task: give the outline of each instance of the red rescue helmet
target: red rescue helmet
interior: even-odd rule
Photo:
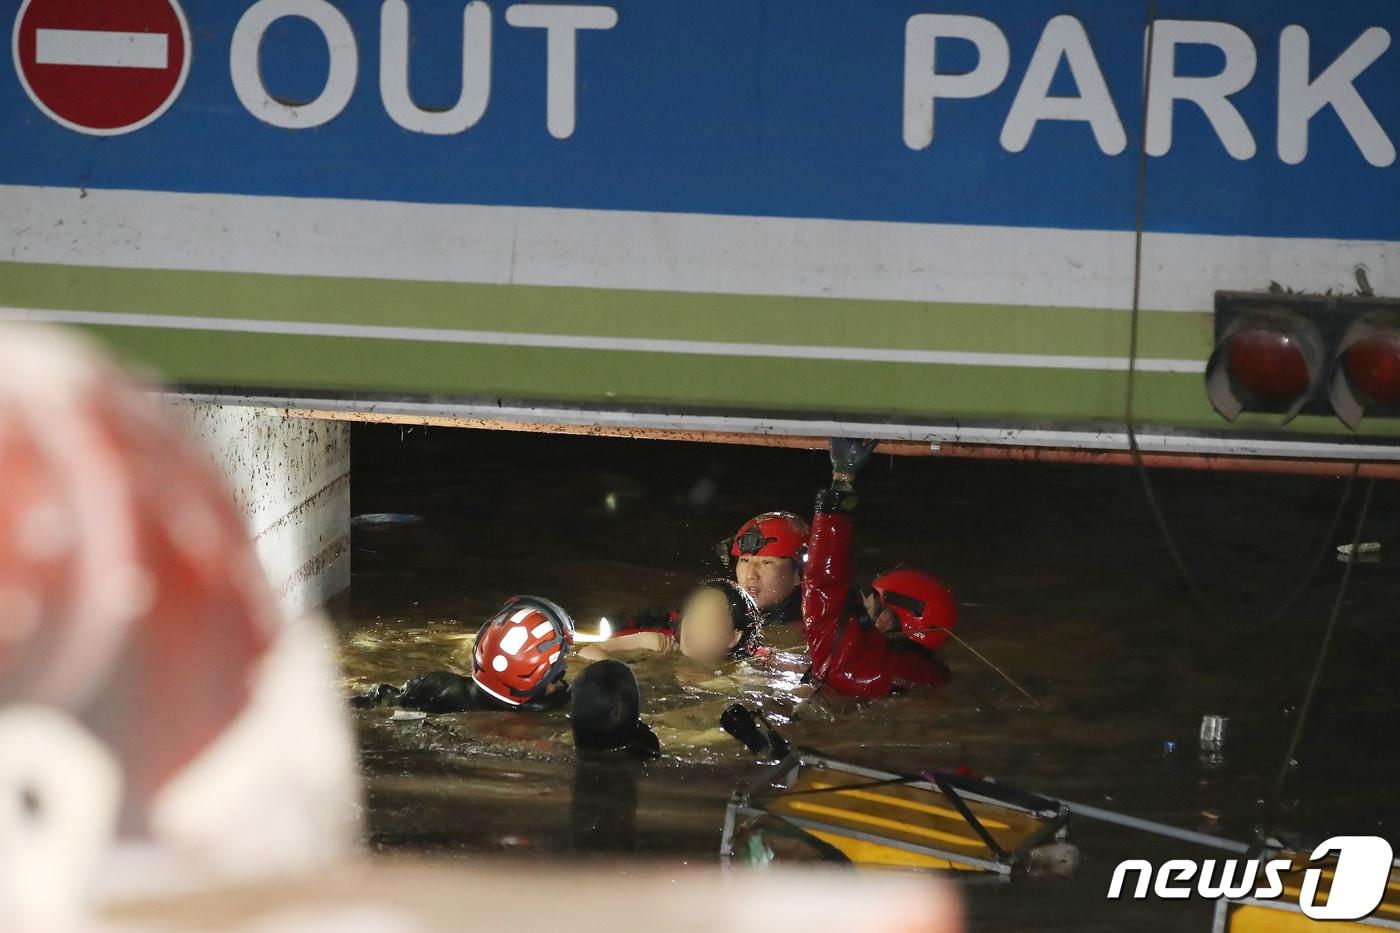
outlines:
[[[883,605],[893,610],[899,621],[902,630],[909,639],[929,649],[936,649],[948,638],[948,634],[955,626],[958,613],[957,603],[951,591],[942,582],[930,575],[913,569],[901,568],[883,574],[873,581],[872,588],[878,595]]]
[[[763,513],[747,521],[732,538],[721,544],[721,551],[727,565],[735,558],[742,556],[761,556],[793,559],[801,563],[805,560],[808,537],[810,530],[807,522],[793,513],[777,511]],[[727,555],[722,553],[727,544]]]
[[[514,706],[523,705],[541,697],[550,685],[562,678],[574,636],[574,622],[566,611],[550,600],[532,596],[515,596],[508,600],[478,633],[473,652],[473,679],[480,688],[497,699]]]

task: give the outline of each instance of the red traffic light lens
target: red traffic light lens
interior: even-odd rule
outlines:
[[[1348,377],[1354,387],[1379,404],[1390,406],[1400,406],[1400,336],[1389,334],[1378,334],[1358,341],[1347,349],[1344,355],[1344,363]]]
[[[1288,402],[1299,398],[1307,392],[1310,383],[1308,366],[1299,338],[1283,331],[1253,328],[1241,331],[1230,337],[1227,350],[1229,370],[1235,384],[1262,401]]]

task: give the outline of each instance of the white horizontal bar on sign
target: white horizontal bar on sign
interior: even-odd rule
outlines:
[[[1262,291],[1275,283],[1300,292],[1344,294],[1356,291],[1356,269],[1363,266],[1377,295],[1400,295],[1400,242],[1276,237],[1257,237],[1149,232],[1144,234],[1141,307],[1150,310],[1177,311],[1213,311],[1216,290]]]
[[[77,189],[1,186],[0,245],[13,260],[59,264],[447,282],[800,297],[1085,307],[1126,307],[1132,293],[1133,236],[1129,233],[676,213],[443,204],[88,189],[86,197]]]
[[[0,245],[12,261],[69,265],[678,292],[1053,307],[1124,309],[1131,306],[1134,238],[1132,232],[449,204],[17,186],[0,186]],[[1273,280],[1298,290],[1353,289],[1353,267],[1363,263],[1378,294],[1400,293],[1400,244],[1364,241],[1149,233],[1144,239],[1143,308],[1170,311],[1211,311],[1215,289],[1263,289]]]
[[[811,437],[857,437],[896,441],[1050,447],[1093,450],[1127,450],[1127,435],[1120,430],[1062,431],[1047,429],[986,428],[789,418],[651,413],[575,408],[441,402],[376,401],[252,395],[169,393],[195,402],[313,411],[336,411],[421,417],[437,416],[537,424],[575,425],[641,429]],[[1258,439],[1242,437],[1143,433],[1136,435],[1140,448],[1149,453],[1177,453],[1351,461],[1400,461],[1400,441],[1394,444],[1335,443],[1300,439]]]
[[[776,358],[932,365],[1104,371],[1127,371],[1128,358],[956,351],[919,350],[810,345],[763,344],[654,338],[630,338],[307,322],[71,310],[0,308],[0,320],[297,336],[312,336],[423,342],[712,356]],[[1143,372],[1203,373],[1204,360],[1137,359],[1136,368]]]
[[[48,65],[93,66],[144,69],[164,69],[168,67],[168,38],[165,34],[116,31],[42,28],[36,30],[36,64]]]

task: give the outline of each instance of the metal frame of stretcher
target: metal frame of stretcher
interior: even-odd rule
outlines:
[[[808,749],[798,749],[763,771],[754,781],[732,796],[727,808],[720,849],[721,862],[728,866],[733,858],[735,828],[739,817],[769,817],[780,819],[812,836],[855,841],[909,853],[912,857],[946,862],[949,868],[991,873],[999,880],[1009,880],[1014,872],[1023,869],[1032,850],[1065,832],[1071,809],[1059,801],[963,775],[931,772],[924,779],[866,768],[830,758]],[[975,835],[966,839],[981,850],[969,853],[967,844],[954,849],[894,837],[913,834],[952,840],[952,834],[875,816],[849,815],[831,807],[808,805],[804,808],[825,819],[792,812],[803,808],[790,802],[797,797],[815,797],[822,794],[861,797],[927,813],[937,811],[943,820],[957,819]],[[903,787],[942,797],[953,810],[872,793],[882,787]],[[800,788],[805,769],[824,769],[829,773],[860,778],[859,782]],[[1009,825],[991,816],[992,807],[1019,821],[1027,831],[1012,846],[997,838],[994,828],[1010,829]],[[848,824],[860,820],[891,829],[895,836],[859,829]],[[787,805],[788,813],[773,809]]]

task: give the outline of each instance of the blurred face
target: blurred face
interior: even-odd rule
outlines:
[[[740,586],[747,591],[761,610],[766,612],[782,604],[800,583],[797,563],[794,559],[748,555],[738,557],[736,568],[736,579]]]
[[[703,664],[717,664],[725,660],[730,652],[740,641],[742,634],[733,625],[725,595],[714,589],[702,589],[695,592],[687,601],[682,611],[679,638],[679,649],[685,656]]]

